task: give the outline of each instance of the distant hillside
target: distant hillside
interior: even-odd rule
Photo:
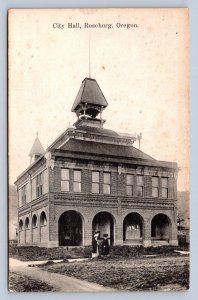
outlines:
[[[17,205],[18,207],[17,192],[16,187],[14,185],[10,185],[9,188],[9,239],[12,239],[16,238],[16,230],[18,221],[17,214]]]

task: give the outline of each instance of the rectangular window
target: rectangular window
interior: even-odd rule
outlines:
[[[159,195],[159,178],[157,177],[152,177],[152,197],[158,197]]]
[[[137,196],[143,196],[143,176],[139,175],[135,178],[137,178],[137,182],[136,191]]]
[[[92,171],[92,193],[99,193],[99,177],[100,173],[96,171]]]
[[[26,186],[25,184],[22,188],[22,205],[25,205],[26,203]]]
[[[81,192],[81,171],[77,170],[74,170],[74,192]]]
[[[69,173],[69,169],[61,169],[61,191],[64,191],[69,192],[70,189],[69,188],[70,178]]]
[[[111,178],[110,173],[108,173],[104,172],[103,175],[104,175],[103,184],[103,193],[106,194],[110,194],[111,192]]]
[[[43,182],[43,174],[41,173],[37,175],[36,178],[36,196],[38,197],[42,195],[43,193],[43,188],[42,190]]]
[[[134,193],[134,175],[127,174],[127,195],[133,195]]]
[[[161,178],[162,188],[162,197],[164,198],[168,198],[168,178]]]

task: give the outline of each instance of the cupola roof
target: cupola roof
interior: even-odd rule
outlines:
[[[108,103],[101,90],[96,80],[94,79],[89,78],[85,78],[82,82],[81,86],[78,93],[71,110],[73,112],[77,111],[81,104],[90,104],[102,107],[104,108],[107,107]]]
[[[46,152],[45,151],[38,137],[38,132],[34,142],[29,154],[30,158],[31,157],[34,155],[42,155]]]

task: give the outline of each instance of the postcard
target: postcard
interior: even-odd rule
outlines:
[[[10,9],[8,13],[8,131],[9,153],[9,292],[53,291],[58,292],[173,291],[189,290],[189,232],[190,228],[189,201],[189,13],[187,8],[156,8],[152,9],[110,8],[106,9]]]

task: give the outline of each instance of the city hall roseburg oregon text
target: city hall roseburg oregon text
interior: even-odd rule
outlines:
[[[154,245],[177,245],[177,178],[178,168],[175,162],[158,161],[133,146],[136,137],[128,134],[121,134],[103,127],[105,122],[101,114],[108,104],[96,80],[89,78],[84,78],[72,108],[72,112],[76,113],[77,117],[76,123],[68,128],[44,151],[37,135],[30,153],[31,163],[25,171],[19,175],[15,183],[18,191],[18,245],[25,245],[46,247],[69,246],[86,246],[91,245],[94,232],[100,231],[100,236],[108,234],[111,245],[142,245],[146,247]]]

